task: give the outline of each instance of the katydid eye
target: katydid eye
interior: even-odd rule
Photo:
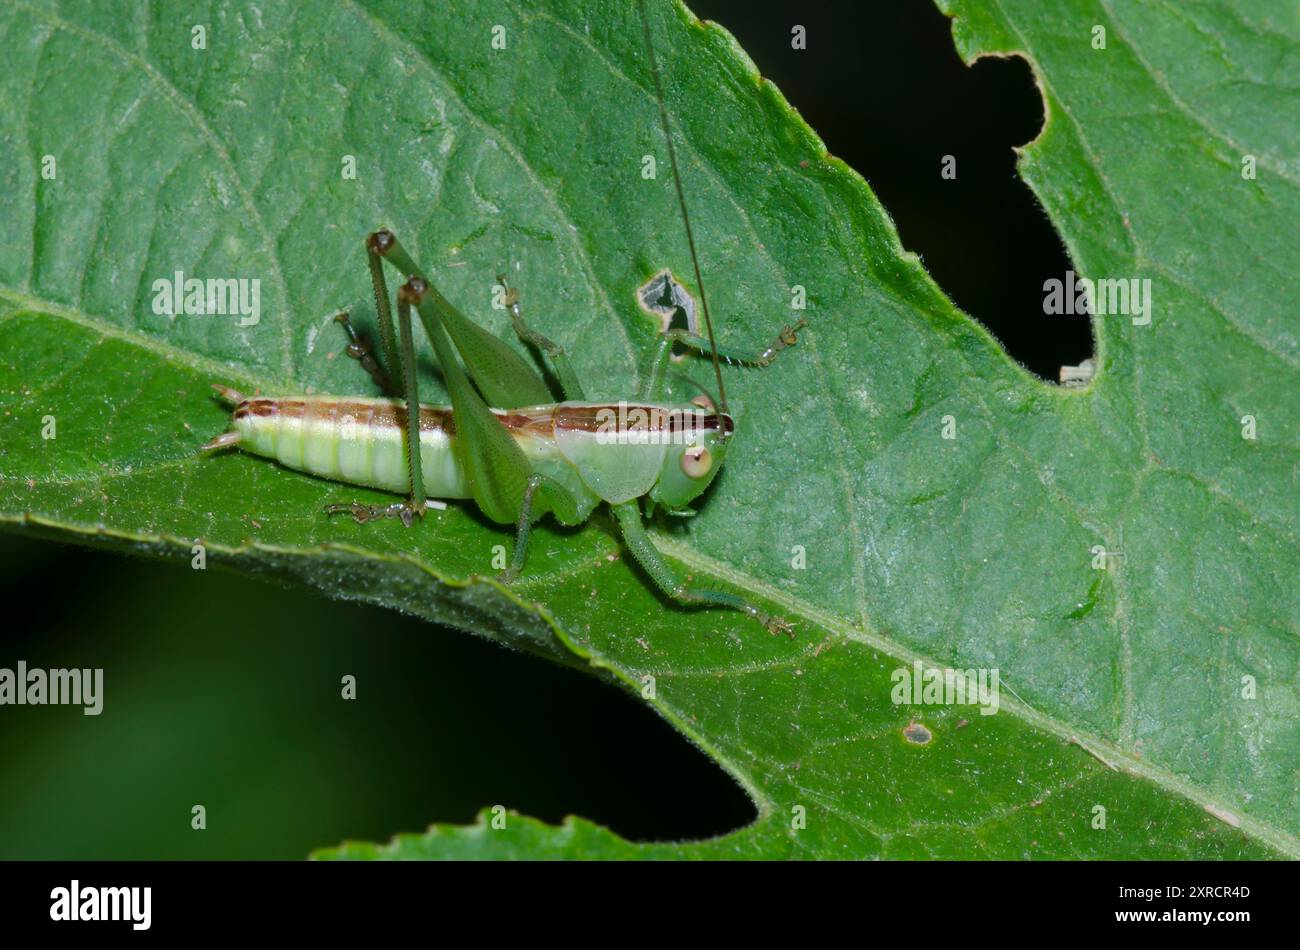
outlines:
[[[710,451],[706,447],[698,446],[687,449],[681,456],[681,465],[684,472],[689,478],[700,478],[708,474],[711,468],[712,460]]]

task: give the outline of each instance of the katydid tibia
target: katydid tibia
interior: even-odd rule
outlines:
[[[407,501],[385,506],[354,503],[328,506],[330,513],[349,513],[359,522],[394,516],[410,526],[432,499],[471,499],[488,519],[516,529],[514,554],[501,579],[509,582],[524,568],[531,526],[548,513],[565,526],[583,523],[601,502],[608,503],[629,551],[663,593],[681,603],[731,608],[752,616],[772,632],[791,632],[789,625],[734,593],[690,586],[656,548],[643,526],[641,500],[676,514],[694,513],[688,506],[708,487],[723,463],[735,425],[728,411],[716,347],[647,25],[646,42],[708,336],[668,329],[659,339],[639,399],[615,403],[586,401],[579,379],[561,348],[524,324],[517,292],[497,277],[518,338],[548,357],[564,399],[557,404],[540,374],[514,349],[463,315],[433,287],[390,230],[377,230],[366,239],[366,250],[375,296],[380,347],[377,353],[353,329],[346,313],[338,317],[349,337],[348,354],[359,362],[385,394],[380,398],[308,396],[248,397],[219,385],[214,387],[234,406],[232,430],[216,437],[205,448],[239,447],[292,468],[339,481],[407,494]],[[662,402],[667,363],[676,345],[712,355],[720,406],[705,396],[688,403]],[[451,407],[420,405],[411,310],[419,315],[449,393]],[[803,321],[783,329],[775,342],[755,358],[724,357],[731,363],[763,367],[794,341]],[[384,271],[385,262],[406,278],[396,296],[395,327]]]

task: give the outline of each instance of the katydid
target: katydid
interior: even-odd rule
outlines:
[[[346,313],[337,317],[349,338],[347,354],[358,361],[385,395],[381,397],[290,396],[248,397],[219,385],[213,387],[234,406],[233,429],[214,438],[204,449],[234,446],[324,478],[408,495],[406,501],[389,505],[336,504],[326,511],[350,514],[359,522],[394,516],[409,527],[433,499],[471,499],[492,522],[515,526],[516,544],[503,580],[509,582],[524,568],[531,525],[549,513],[562,525],[580,525],[602,501],[610,507],[628,550],[662,592],[680,603],[724,607],[750,614],[772,632],[790,632],[789,625],[733,593],[690,586],[656,548],[642,524],[642,500],[676,514],[692,514],[691,503],[711,484],[726,456],[735,425],[726,404],[720,361],[766,367],[781,349],[794,343],[803,321],[784,328],[775,342],[753,359],[721,355],[716,346],[644,8],[645,40],[707,335],[669,328],[658,341],[638,400],[590,403],[562,348],[524,324],[517,292],[498,276],[515,332],[523,342],[548,356],[564,400],[556,403],[541,375],[516,351],[462,314],[428,281],[394,235],[384,228],[369,235],[365,246],[375,297],[380,344],[377,352],[353,328]],[[711,355],[718,386],[717,406],[707,395],[688,403],[662,402],[667,364],[676,346]],[[451,407],[420,405],[411,310],[417,312],[441,369]],[[384,269],[386,263],[405,278],[397,293],[395,327]]]

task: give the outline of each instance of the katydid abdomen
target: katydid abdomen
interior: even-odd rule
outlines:
[[[403,433],[406,419],[406,407],[398,400],[383,398],[342,398],[331,396],[303,396],[299,397],[253,398],[239,401],[233,412],[233,433],[237,433],[240,449],[277,461],[284,467],[332,480],[399,493],[409,490],[409,472]],[[452,448],[449,409],[424,405],[420,408],[422,477],[427,493],[436,498],[457,499],[470,497],[469,487]]]

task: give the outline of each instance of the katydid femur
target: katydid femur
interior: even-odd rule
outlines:
[[[366,250],[375,296],[380,347],[375,353],[342,313],[338,318],[349,338],[347,353],[363,366],[385,395],[377,398],[320,396],[248,397],[220,385],[214,387],[234,406],[232,430],[214,438],[205,449],[237,446],[295,469],[342,482],[407,494],[407,501],[390,505],[338,504],[326,510],[351,514],[358,522],[394,516],[410,527],[431,499],[471,499],[492,522],[516,525],[516,545],[502,580],[511,580],[524,568],[531,525],[549,513],[564,526],[584,523],[601,501],[609,504],[628,550],[659,588],[676,602],[732,608],[752,616],[772,632],[791,632],[789,625],[734,593],[691,586],[656,548],[643,526],[641,500],[681,515],[709,485],[724,462],[734,425],[726,404],[719,359],[750,366],[767,366],[779,350],[794,343],[802,322],[784,328],[775,342],[754,359],[720,355],[716,347],[647,25],[645,30],[656,91],[708,336],[670,328],[658,340],[639,400],[614,403],[588,402],[562,348],[524,324],[516,291],[499,278],[516,335],[549,358],[564,401],[556,403],[541,375],[511,347],[463,315],[426,279],[390,230],[378,230],[367,237]],[[686,403],[662,402],[666,370],[675,346],[712,354],[720,405],[705,397]],[[450,407],[420,405],[411,313],[414,308],[426,330],[451,400]],[[396,329],[384,272],[385,261],[406,278],[396,296]]]

